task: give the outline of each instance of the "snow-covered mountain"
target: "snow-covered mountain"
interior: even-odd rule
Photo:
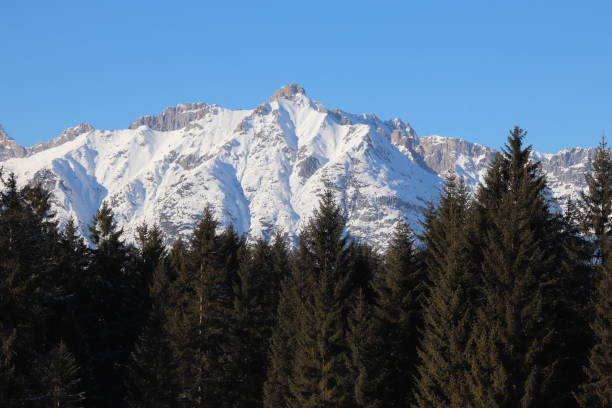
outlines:
[[[185,104],[166,109],[160,115],[140,117],[125,130],[96,130],[87,123],[68,129],[54,140],[28,148],[21,147],[0,128],[0,166],[17,174],[20,182],[40,182],[53,191],[54,208],[62,224],[71,216],[80,221],[83,230],[104,199],[110,204],[129,237],[140,222],[158,223],[171,239],[189,234],[205,207],[210,204],[222,224],[233,223],[237,230],[253,238],[268,237],[279,228],[293,238],[311,214],[325,188],[334,189],[347,217],[349,229],[353,235],[380,248],[384,246],[397,220],[404,217],[416,226],[425,202],[438,196],[442,177],[452,168],[473,187],[480,181],[496,150],[459,139],[432,136],[419,138],[410,125],[398,119],[385,121],[372,114],[354,114],[328,109],[308,97],[300,86],[291,83],[275,92],[269,101],[252,110],[232,110],[204,103]],[[561,196],[574,195],[584,187],[583,177],[594,149],[573,148],[556,154],[533,154],[542,163],[555,194]]]

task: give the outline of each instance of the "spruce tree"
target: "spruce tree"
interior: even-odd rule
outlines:
[[[32,406],[43,407],[72,408],[79,408],[84,406],[85,394],[81,383],[80,370],[76,360],[63,342],[54,348],[38,362],[36,372],[39,384],[39,394],[33,397],[29,402]]]
[[[305,238],[301,237],[298,241],[298,254],[293,261],[289,275],[281,282],[281,290],[276,311],[274,327],[270,341],[269,359],[266,381],[264,385],[264,408],[288,407],[291,400],[290,381],[292,372],[298,329],[298,318],[307,293],[307,260],[305,242]]]
[[[128,366],[128,374],[126,386],[126,398],[128,407],[135,408],[172,408],[177,406],[180,392],[178,366],[174,349],[171,345],[166,327],[166,320],[165,311],[169,287],[167,268],[167,264],[162,261],[158,265],[154,273],[150,287],[151,309],[145,326],[131,355],[131,360]]]
[[[417,348],[421,323],[421,307],[424,277],[423,270],[417,257],[410,229],[405,222],[400,221],[397,225],[387,249],[382,270],[373,280],[373,285],[375,296],[374,316],[377,321],[377,335],[381,340],[381,358],[376,392],[384,407],[408,406],[413,390],[417,361]]]
[[[595,157],[591,164],[592,172],[585,175],[585,179],[587,184],[587,190],[581,194],[583,209],[582,217],[584,224],[583,228],[586,235],[594,237],[595,247],[594,255],[597,263],[604,265],[607,263],[607,258],[612,250],[612,219],[612,152],[607,146],[606,140],[603,137],[596,151]]]
[[[352,379],[348,378],[350,359],[346,336],[346,322],[349,306],[352,266],[350,244],[345,231],[345,220],[338,205],[334,202],[333,193],[327,190],[324,194],[319,205],[302,236],[305,251],[299,255],[306,257],[300,262],[308,268],[305,277],[307,281],[307,294],[299,310],[292,371],[289,383],[290,395],[289,406],[293,408],[304,407],[340,407],[350,406],[352,399]]]
[[[473,267],[469,254],[468,221],[468,195],[464,184],[452,173],[446,179],[443,193],[438,206],[432,210],[424,226],[424,242],[426,246],[427,284],[427,295],[424,303],[422,339],[419,348],[419,362],[414,407],[424,408],[459,407],[469,406],[468,392],[465,379],[468,375],[469,369],[466,357],[466,350],[471,321],[474,282]]]
[[[217,233],[218,223],[214,217],[210,208],[206,208],[202,218],[195,229],[187,252],[175,247],[171,251],[177,274],[172,290],[173,305],[168,324],[171,339],[176,348],[181,379],[182,399],[192,407],[223,407],[227,402],[228,387],[233,386],[228,381],[227,374],[228,354],[224,348],[228,344],[229,320],[231,313],[231,289],[228,290],[228,277],[223,267],[229,262],[223,249],[229,245],[221,246],[221,236]]]
[[[586,176],[588,189],[582,196],[585,210],[583,217],[586,226],[585,232],[594,238],[595,246],[594,250],[596,291],[593,297],[593,312],[594,317],[591,323],[591,328],[594,340],[585,371],[587,379],[576,394],[576,398],[582,408],[597,408],[610,406],[612,402],[612,274],[612,155],[606,145],[605,140],[601,141],[592,165],[593,173]]]
[[[551,293],[553,297],[555,334],[556,340],[552,352],[558,356],[558,363],[556,369],[556,375],[551,386],[551,403],[560,408],[574,408],[578,406],[573,395],[585,378],[583,366],[588,357],[589,350],[592,344],[591,331],[589,327],[590,301],[594,287],[590,247],[587,240],[579,233],[575,219],[576,215],[571,203],[566,214],[557,216],[558,228],[551,243],[556,256],[553,277],[557,283]]]
[[[558,283],[554,279],[555,257],[550,241],[551,217],[546,191],[546,183],[537,163],[530,161],[531,147],[523,148],[524,131],[517,127],[511,131],[506,147],[488,172],[485,183],[478,191],[476,206],[482,220],[479,241],[482,259],[479,277],[480,302],[475,309],[475,319],[469,342],[470,374],[467,379],[470,390],[469,407],[533,407],[546,405],[551,399],[551,387],[559,357],[554,352],[555,316],[553,294]]]
[[[263,403],[263,386],[266,376],[268,343],[275,318],[274,315],[276,311],[274,302],[276,295],[272,292],[274,276],[271,249],[267,242],[259,240],[250,248],[245,248],[242,252],[237,282],[234,286],[234,298],[232,314],[232,352],[234,356],[236,370],[234,374],[237,378],[237,386],[234,391],[234,407],[261,407]]]
[[[348,321],[347,341],[349,345],[351,358],[350,371],[354,383],[353,390],[354,406],[361,408],[377,408],[392,406],[381,391],[386,388],[384,381],[389,380],[389,372],[385,366],[388,362],[386,358],[388,351],[384,347],[384,340],[381,336],[381,326],[374,316],[371,304],[368,300],[364,289],[359,289],[352,308]]]
[[[35,365],[37,356],[47,350],[50,337],[50,328],[48,322],[51,315],[51,305],[58,293],[51,278],[54,265],[54,256],[57,246],[55,224],[49,202],[50,195],[40,186],[19,188],[15,176],[11,173],[6,179],[0,171],[0,181],[3,186],[0,191],[0,343],[4,360],[2,364],[12,375],[6,376],[0,389],[4,394],[0,399],[6,401],[9,406],[18,405],[27,398],[34,386],[35,376],[32,369]]]
[[[137,319],[138,314],[133,302],[135,298],[140,301],[138,294],[133,285],[134,277],[130,266],[129,251],[122,239],[123,230],[118,229],[110,206],[105,201],[95,215],[89,228],[93,247],[90,257],[90,263],[83,278],[84,290],[79,295],[80,308],[78,312],[79,325],[84,335],[80,358],[89,404],[93,406],[120,406],[124,394],[125,372],[124,368],[138,334],[140,323]]]

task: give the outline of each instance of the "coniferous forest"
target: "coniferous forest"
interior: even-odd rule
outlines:
[[[3,174],[0,196],[0,407],[261,408],[409,408],[470,407],[477,408],[556,407],[608,408],[612,406],[612,155],[603,139],[586,177],[588,188],[578,200],[562,203],[566,211],[558,212],[538,163],[532,162],[524,131],[516,127],[473,195],[458,177],[449,173],[439,199],[427,207],[417,234],[400,220],[384,254],[349,237],[345,219],[332,192],[326,190],[294,248],[280,231],[269,241],[248,241],[230,226],[222,229],[208,207],[188,240],[178,240],[168,247],[159,226],[141,224],[135,237],[126,237],[113,218],[113,209],[104,203],[91,221],[86,242],[73,220],[60,230],[52,212],[49,192],[39,185],[21,186],[12,174]]]

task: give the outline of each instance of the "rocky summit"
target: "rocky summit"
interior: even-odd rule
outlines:
[[[437,136],[419,137],[409,124],[399,119],[383,120],[372,114],[353,114],[338,110],[329,110],[308,96],[298,84],[290,84],[276,91],[268,101],[251,110],[232,110],[204,103],[190,103],[168,108],[158,115],[139,118],[126,129],[98,130],[85,123],[69,129],[53,140],[28,148],[21,147],[0,128],[0,167],[17,174],[20,183],[40,182],[53,192],[53,205],[61,225],[71,216],[78,220],[83,231],[104,199],[110,204],[129,239],[140,222],[159,223],[170,240],[188,235],[206,206],[210,206],[222,224],[231,224],[251,238],[268,237],[279,229],[293,239],[308,219],[325,189],[332,189],[345,213],[351,235],[382,249],[397,221],[404,217],[416,228],[427,201],[436,199],[444,176],[452,169],[474,189],[480,181],[497,150],[460,139]],[[541,162],[554,195],[560,203],[584,189],[584,175],[595,149],[571,148],[555,154],[533,153],[533,159]]]

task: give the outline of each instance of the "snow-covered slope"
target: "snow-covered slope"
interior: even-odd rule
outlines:
[[[383,121],[372,115],[358,115],[327,109],[312,99],[295,83],[278,90],[269,101],[252,110],[230,110],[203,103],[187,104],[167,109],[158,116],[144,116],[124,130],[96,130],[85,123],[70,129],[52,141],[26,149],[19,147],[5,133],[0,134],[0,166],[17,174],[21,182],[41,182],[53,191],[55,209],[62,224],[72,215],[85,227],[103,200],[108,200],[129,237],[140,222],[159,223],[171,239],[188,235],[205,207],[209,204],[223,224],[233,223],[237,230],[254,238],[267,237],[279,228],[293,238],[311,214],[325,188],[334,189],[347,217],[351,234],[382,248],[397,219],[405,217],[415,226],[426,201],[437,196],[443,175],[452,167],[473,186],[479,181],[495,152],[491,149],[461,140],[435,136],[419,139],[411,126],[399,120]],[[538,155],[554,182],[555,192],[566,194],[583,188],[580,172],[584,170],[590,154],[588,150],[575,149],[554,155]]]

